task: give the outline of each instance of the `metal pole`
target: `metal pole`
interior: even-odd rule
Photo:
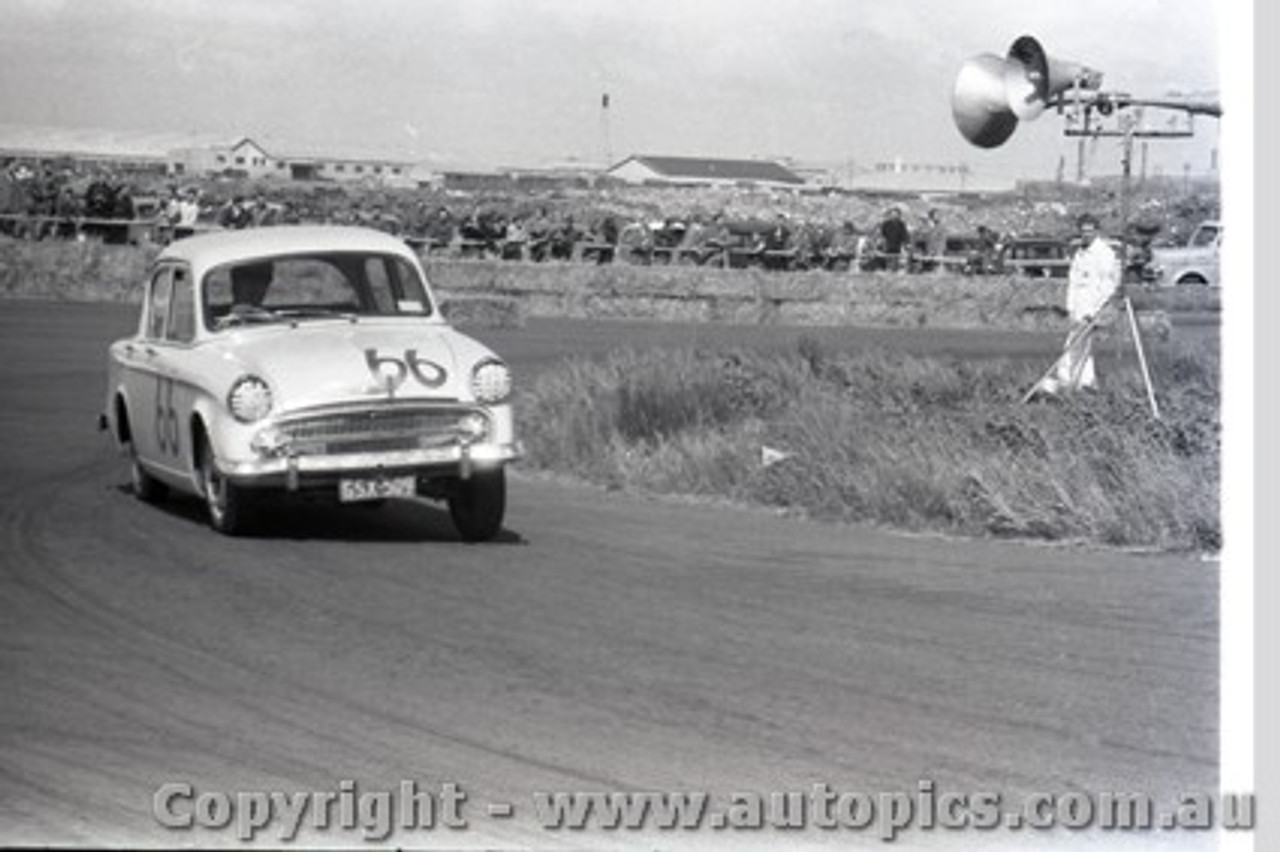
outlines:
[[[1135,314],[1130,298],[1126,295],[1124,299],[1131,330],[1149,402],[1153,416],[1157,421],[1161,419],[1159,408],[1155,395]]]
[[[1127,239],[1127,232],[1129,217],[1131,185],[1133,138],[1133,120],[1125,120],[1124,125],[1124,134],[1122,142],[1122,172],[1120,221],[1121,231],[1121,239]]]

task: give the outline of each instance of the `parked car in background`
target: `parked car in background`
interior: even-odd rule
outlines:
[[[1033,277],[1065,278],[1068,274],[1072,253],[1070,245],[1063,240],[1047,236],[1029,236],[1010,239],[1005,245],[1000,258],[1000,265],[1005,272]]]
[[[451,328],[441,317],[417,257],[403,241],[367,228],[283,226],[216,233],[175,241],[160,254],[146,283],[137,332],[110,345],[103,425],[129,457],[134,493],[145,502],[159,500],[172,489],[202,497],[214,529],[238,535],[251,521],[256,497],[274,492],[306,493],[346,504],[423,496],[446,501],[459,535],[469,541],[487,540],[500,531],[505,509],[504,465],[520,455],[510,402],[511,381],[507,365],[485,346]]]
[[[1218,286],[1220,282],[1220,252],[1223,227],[1219,220],[1207,220],[1196,227],[1185,245],[1169,247],[1152,247],[1150,260],[1144,278],[1161,286],[1192,284]]]
[[[994,242],[976,234],[957,235],[953,234],[945,238],[943,255],[935,262],[943,271],[968,275],[978,275],[989,274],[997,271],[999,253]]]

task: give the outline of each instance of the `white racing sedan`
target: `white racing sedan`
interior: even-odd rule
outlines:
[[[251,521],[253,498],[273,491],[320,493],[347,504],[419,496],[445,500],[461,538],[470,541],[490,540],[501,528],[505,510],[505,464],[520,456],[509,399],[511,387],[509,368],[485,346],[450,327],[440,315],[417,257],[404,243],[380,232],[355,228],[289,226],[219,233],[176,241],[160,254],[147,282],[137,333],[109,346],[108,391],[102,423],[130,459],[134,493],[146,502],[161,499],[172,489],[202,497],[214,529],[236,535]]]

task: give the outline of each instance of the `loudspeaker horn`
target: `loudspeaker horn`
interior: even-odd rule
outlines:
[[[1035,119],[1055,99],[1073,86],[1095,90],[1101,85],[1101,74],[1074,63],[1048,57],[1038,40],[1025,34],[1014,41],[1004,59],[989,53],[972,57],[963,64],[957,76],[952,99],[953,117],[960,132],[969,142],[979,147],[992,148],[1002,145],[1015,131],[1020,119]]]
[[[1101,75],[1079,64],[1055,59],[1048,56],[1037,39],[1027,34],[1015,40],[1009,48],[1005,68],[1005,85],[1010,109],[1020,120],[1032,119],[1039,116],[1050,101],[1078,83],[1084,89],[1098,89],[1101,79]]]

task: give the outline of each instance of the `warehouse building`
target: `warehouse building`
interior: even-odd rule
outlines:
[[[633,155],[613,166],[607,172],[607,177],[631,184],[648,184],[694,186],[740,186],[799,189],[805,185],[805,180],[777,161]]]

